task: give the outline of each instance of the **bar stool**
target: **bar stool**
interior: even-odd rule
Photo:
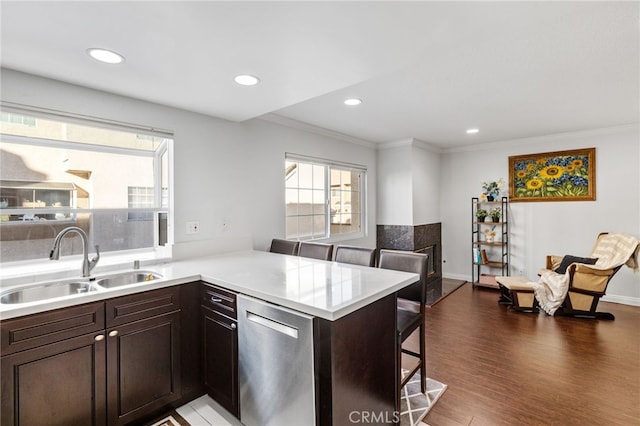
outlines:
[[[428,254],[382,249],[379,255],[379,268],[417,273],[420,277],[417,282],[397,292],[398,303],[397,316],[397,383],[396,402],[399,410],[402,389],[415,373],[420,369],[421,387],[422,394],[426,392],[426,368],[425,345],[425,319],[426,285]],[[415,330],[419,330],[419,353],[402,347],[405,341]],[[402,379],[402,357],[403,353],[418,359],[418,364],[409,371],[406,376]]]
[[[275,253],[285,254],[290,255],[297,255],[299,247],[299,241],[294,241],[279,239],[272,239],[272,242],[269,251]]]
[[[304,257],[317,259],[324,260],[331,260],[333,252],[333,245],[329,244],[317,243],[305,242],[301,242],[298,253],[299,256]]]
[[[376,250],[370,248],[350,246],[338,245],[335,250],[335,262],[359,265],[373,267],[375,265],[376,255],[375,257]]]

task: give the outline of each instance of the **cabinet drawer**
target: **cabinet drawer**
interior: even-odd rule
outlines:
[[[214,311],[235,319],[236,319],[236,294],[230,291],[212,285],[207,283],[203,283],[201,293],[201,301],[202,305]]]
[[[162,289],[126,296],[116,298],[106,301],[106,324],[107,328],[120,325],[126,323],[148,318],[180,309],[180,301],[179,292],[180,286],[175,286]]]
[[[103,301],[88,304],[65,308],[4,321],[0,322],[1,352],[2,356],[24,350],[102,330],[105,328],[105,314]]]

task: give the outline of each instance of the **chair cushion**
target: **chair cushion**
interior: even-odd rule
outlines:
[[[529,291],[533,292],[533,282],[526,278],[521,276],[496,276],[496,281],[501,285],[510,290],[517,291]]]
[[[419,327],[423,319],[421,313],[417,313],[415,312],[402,309],[397,309],[397,327],[400,334],[400,340],[403,341],[416,329]]]
[[[596,258],[590,258],[580,257],[569,255],[565,255],[562,260],[559,267],[554,272],[561,274],[565,274],[567,269],[570,264],[575,263],[579,263],[591,265],[595,264],[598,259]]]

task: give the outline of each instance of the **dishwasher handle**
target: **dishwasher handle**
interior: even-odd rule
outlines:
[[[295,338],[293,339],[298,339],[298,329],[282,323],[251,312],[250,311],[246,311],[247,320],[261,325],[271,329],[275,331],[289,336]]]

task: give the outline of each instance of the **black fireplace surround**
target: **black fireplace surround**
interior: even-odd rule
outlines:
[[[435,224],[413,225],[377,225],[377,249],[391,249],[425,253],[429,254],[429,272],[427,280],[427,305],[431,304],[442,297],[442,250],[441,223],[433,223]]]

